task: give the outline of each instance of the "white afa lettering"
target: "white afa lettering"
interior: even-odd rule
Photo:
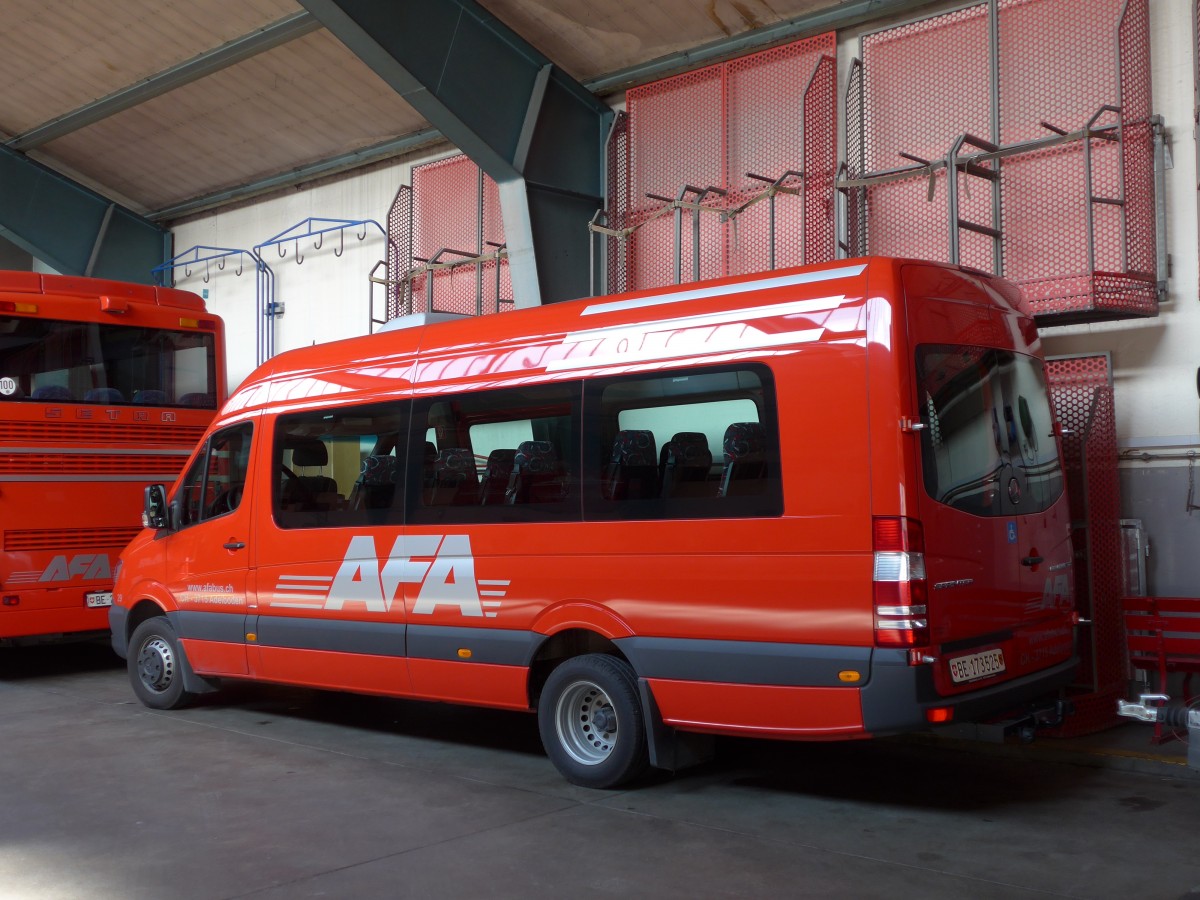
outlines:
[[[385,612],[390,608],[390,603],[385,603],[379,573],[379,563],[373,537],[367,536],[356,536],[351,539],[343,561],[335,577],[325,604],[325,609],[340,610],[347,604],[363,604],[368,611]]]
[[[455,606],[463,616],[481,617],[485,616],[476,580],[473,554],[468,535],[410,535],[397,538],[386,558],[380,555],[373,536],[353,536],[324,603],[324,609],[341,610],[358,607],[370,612],[386,612],[391,611],[401,584],[421,584],[413,610],[413,614],[432,614],[440,604]]]
[[[447,535],[424,582],[413,609],[413,614],[432,614],[438,604],[458,605],[462,616],[483,617],[484,613],[480,600],[475,575],[474,561],[468,535]]]

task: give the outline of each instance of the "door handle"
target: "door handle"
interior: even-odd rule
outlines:
[[[223,544],[224,548],[231,551],[236,550],[244,549],[246,545],[244,542],[236,541],[231,540]]]
[[[1028,556],[1021,559],[1021,564],[1030,567],[1040,564],[1044,561],[1044,557],[1040,556]]]

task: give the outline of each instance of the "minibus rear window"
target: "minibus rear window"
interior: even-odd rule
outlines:
[[[1063,473],[1053,432],[1054,424],[1042,363],[1034,358],[999,349],[960,345],[928,345],[918,348],[917,361],[923,470],[926,491],[933,500],[978,516],[1008,516],[1041,512],[1053,504],[1063,492]]]

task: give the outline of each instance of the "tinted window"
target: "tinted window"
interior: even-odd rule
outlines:
[[[585,403],[588,424],[585,451],[588,490],[585,497],[586,517],[600,519],[771,516],[782,514],[782,495],[775,402],[769,371],[763,366],[724,370],[696,370],[605,380],[589,387]]]
[[[976,515],[1003,517],[1046,510],[1063,492],[1063,474],[1053,433],[1053,421],[1042,363],[1033,358],[990,348],[936,345],[919,348],[917,358],[921,413],[924,480],[927,492],[934,500]]]
[[[402,456],[407,428],[406,404],[377,404],[369,406],[319,410],[283,416],[277,420],[272,450],[274,519],[281,528],[310,528],[399,522],[401,506],[398,495],[402,485]]]
[[[570,384],[475,392],[421,401],[415,405],[409,471],[409,520],[416,523],[455,522],[548,521],[579,518],[578,385]]]
[[[129,403],[146,406],[189,406],[213,409],[216,405],[214,336],[210,333],[173,331],[143,327],[0,316],[0,379],[5,383],[0,399],[112,404]]]
[[[219,431],[211,436],[187,473],[176,496],[176,527],[182,528],[231,512],[239,506],[242,500],[250,458],[252,427],[251,423],[244,423]]]

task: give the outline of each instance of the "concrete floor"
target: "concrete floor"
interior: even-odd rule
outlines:
[[[122,665],[104,646],[75,646],[0,651],[0,898],[42,898],[553,897],[918,897],[1200,898],[1200,778],[1176,762],[1136,772],[1089,764],[1062,751],[981,752],[958,744],[904,740],[841,745],[723,741],[717,761],[679,777],[655,779],[634,791],[596,792],[567,785],[543,756],[532,716],[260,686],[238,686],[183,712],[153,713],[134,700]],[[1143,756],[1119,750],[1117,760]]]

